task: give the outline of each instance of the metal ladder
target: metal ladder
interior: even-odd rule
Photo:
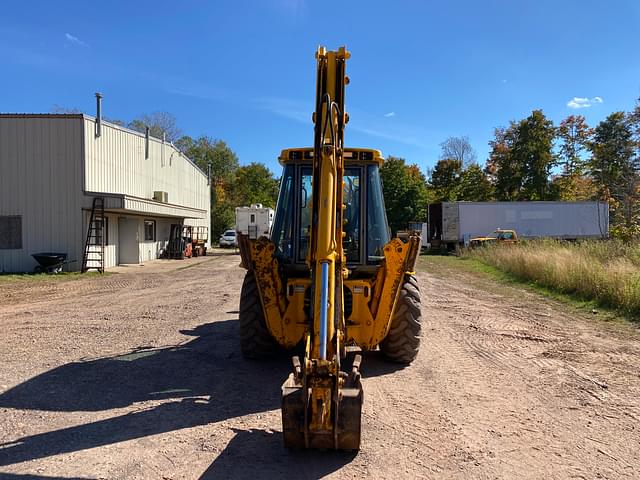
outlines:
[[[104,197],[94,197],[92,207],[85,245],[81,272],[84,273],[91,269],[94,269],[104,274],[104,266],[105,232],[104,201]]]

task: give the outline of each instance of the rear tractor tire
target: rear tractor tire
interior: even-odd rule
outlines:
[[[267,328],[257,283],[253,272],[248,271],[245,276],[241,292],[239,315],[240,343],[242,355],[246,358],[257,359],[275,356],[279,350],[279,346],[274,338],[272,337]]]
[[[399,363],[410,364],[417,356],[420,344],[421,322],[420,293],[417,281],[414,275],[406,275],[400,291],[395,310],[394,310],[389,331],[386,337],[380,344],[380,349],[389,360]]]

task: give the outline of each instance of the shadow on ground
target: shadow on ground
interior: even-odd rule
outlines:
[[[316,479],[321,478],[339,469],[353,460],[358,452],[303,450],[288,450],[283,448],[281,434],[262,430],[235,430],[235,435],[224,450],[201,476],[199,480],[210,480],[224,478],[280,479],[286,478],[294,479]]]
[[[280,386],[290,370],[289,355],[258,362],[245,360],[239,355],[237,321],[229,320],[202,325],[194,330],[181,332],[195,338],[183,344],[159,349],[138,349],[124,355],[67,364],[46,372],[23,383],[0,395],[0,408],[69,412],[86,411],[104,411],[131,406],[136,403],[163,400],[160,404],[115,417],[25,437],[0,445],[0,466],[82,450],[209,423],[280,408]],[[291,468],[300,469],[301,459],[311,478],[328,473],[354,458],[335,452],[287,452],[283,447],[280,433],[253,431],[237,431],[234,439],[207,471],[204,478],[213,478],[217,471],[239,468],[241,474],[252,469],[250,465],[232,465],[236,458],[261,458],[286,472]],[[383,375],[398,370],[399,366],[385,361],[374,351],[365,356],[362,369],[364,377]]]
[[[0,444],[0,466],[81,450],[189,427],[222,421],[226,419],[280,408],[280,385],[290,370],[288,357],[258,362],[243,360],[237,347],[237,321],[230,320],[203,325],[191,331],[182,332],[196,337],[185,344],[159,349],[141,349],[120,356],[67,364],[44,373],[27,381],[0,395],[0,407],[30,410],[61,411],[105,411],[129,406],[138,402],[164,400],[162,404],[116,417],[17,439],[10,443]]]

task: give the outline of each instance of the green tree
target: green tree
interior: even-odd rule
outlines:
[[[622,226],[629,232],[638,230],[639,216],[640,159],[637,154],[638,146],[634,136],[633,113],[627,116],[624,112],[613,112],[594,129],[593,141],[589,144],[592,155],[590,162],[590,172],[598,187],[598,191],[601,199],[610,202],[612,223],[616,226]]]
[[[224,141],[205,136],[194,139],[184,135],[176,141],[176,146],[205,172],[210,173],[211,183],[211,219],[212,237],[214,241],[227,229],[233,226],[235,222],[235,202],[233,196],[233,190],[236,172],[239,167],[238,157]]]
[[[187,156],[192,160],[205,172],[209,172],[213,183],[229,183],[233,181],[235,172],[239,166],[238,156],[233,151],[224,141],[205,136],[194,139],[188,136],[184,136],[176,141],[176,146]]]
[[[435,167],[431,172],[430,184],[437,201],[454,201],[458,198],[461,179],[463,171],[461,161],[454,159],[442,159],[437,162]]]
[[[396,157],[389,156],[380,170],[383,186],[383,193],[389,226],[394,233],[407,227],[409,222],[416,221],[424,221],[426,218],[427,206],[430,200],[426,180],[424,176],[417,165],[407,165],[404,159]]]
[[[519,200],[551,200],[553,191],[550,187],[550,176],[551,170],[555,163],[552,150],[556,132],[553,122],[545,117],[541,110],[534,110],[530,116],[518,123],[517,131],[517,138],[512,148],[512,161],[521,167],[522,175],[522,190],[519,196]]]
[[[233,185],[233,196],[238,206],[248,206],[255,203],[259,203],[267,207],[275,208],[278,194],[279,183],[270,170],[262,163],[254,162],[246,166],[239,167],[235,173],[235,181]]]
[[[541,110],[534,110],[530,116],[516,123],[512,121],[508,128],[497,128],[494,133],[495,139],[490,141],[491,151],[487,164],[486,171],[492,178],[494,182],[497,199],[506,201],[521,200],[547,200],[555,197],[557,191],[551,186],[550,174],[555,162],[552,150],[556,132],[552,122],[546,118]]]
[[[469,201],[489,201],[493,199],[494,193],[494,189],[487,175],[479,165],[475,164],[470,164],[461,174],[458,190],[458,200]]]

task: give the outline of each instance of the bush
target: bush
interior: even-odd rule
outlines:
[[[594,300],[601,304],[619,309],[625,313],[636,315],[640,315],[640,243],[630,243],[619,240],[601,241],[587,241],[572,243],[547,239],[523,242],[515,245],[491,245],[482,248],[464,251],[463,256],[476,259],[517,277],[560,292],[574,295],[585,300]]]

